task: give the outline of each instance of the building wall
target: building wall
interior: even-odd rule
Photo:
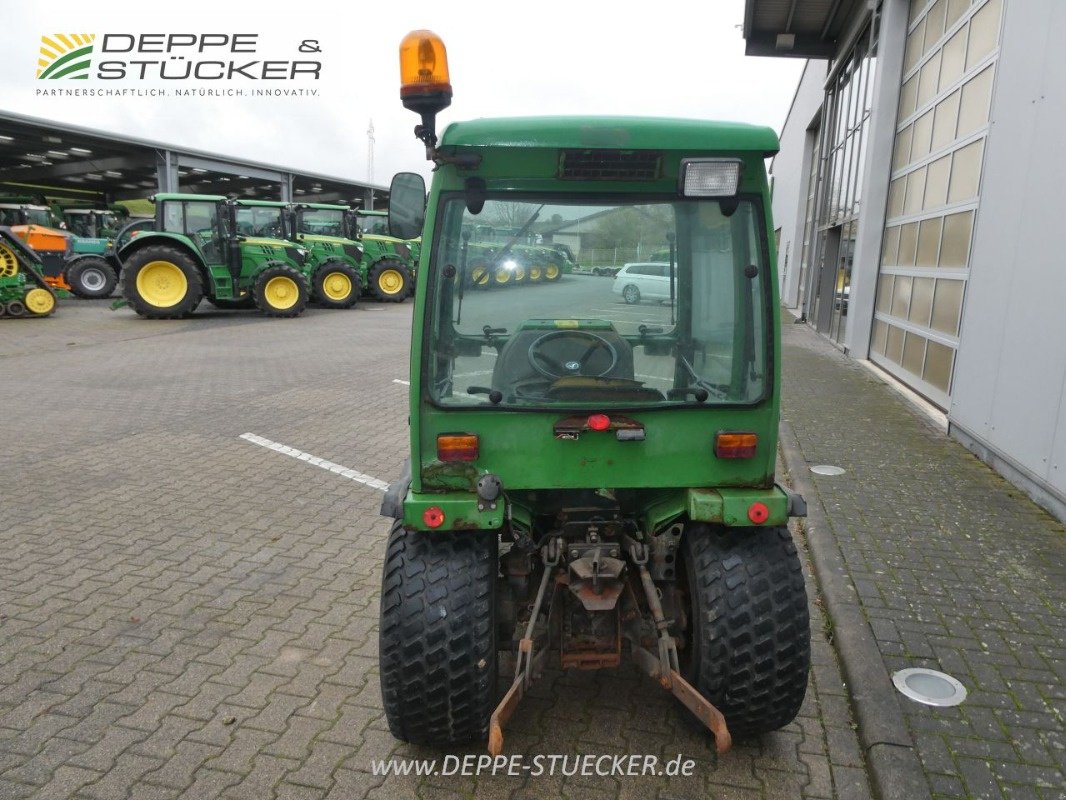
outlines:
[[[954,432],[978,453],[1017,480],[1046,505],[1066,519],[1066,272],[1062,257],[1062,213],[1066,183],[1066,159],[1062,155],[1063,132],[1066,128],[1066,57],[1056,33],[1066,30],[1066,4],[1060,0],[1007,0],[1004,8],[1001,49],[996,73],[968,282],[955,369],[949,419]]]
[[[774,193],[772,205],[775,227],[781,230],[778,246],[778,261],[777,266],[783,304],[791,308],[798,307],[806,213],[809,196],[815,187],[809,180],[815,132],[810,126],[817,126],[824,96],[823,84],[827,73],[828,61],[807,61],[795,94],[790,112],[780,136],[781,152],[774,158],[771,170],[774,182]]]

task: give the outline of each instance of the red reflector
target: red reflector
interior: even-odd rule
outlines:
[[[443,524],[445,517],[443,510],[439,507],[433,506],[424,510],[422,517],[425,524],[431,528],[438,528]]]
[[[610,426],[611,422],[609,416],[602,414],[593,414],[588,417],[587,425],[591,430],[598,431],[607,430]]]
[[[769,511],[767,506],[761,502],[755,502],[750,505],[748,511],[748,517],[751,522],[757,524],[762,524],[766,522],[769,516]]]
[[[470,461],[476,460],[479,455],[479,439],[477,435],[465,434],[443,434],[437,436],[437,451],[438,459],[443,462]]]
[[[731,432],[719,432],[715,438],[715,455],[719,458],[727,459],[750,458],[756,456],[757,435],[753,433]]]

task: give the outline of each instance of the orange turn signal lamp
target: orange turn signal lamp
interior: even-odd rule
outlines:
[[[442,462],[476,461],[479,455],[479,436],[472,434],[440,434],[437,438],[437,458]]]
[[[756,433],[742,432],[723,432],[716,433],[715,440],[715,454],[717,458],[726,459],[741,459],[755,457],[758,439]]]
[[[416,30],[405,36],[400,45],[401,97],[408,108],[407,99],[431,97],[443,103],[436,111],[449,105],[452,93],[445,45],[439,36],[428,30]],[[422,111],[421,106],[412,110]]]

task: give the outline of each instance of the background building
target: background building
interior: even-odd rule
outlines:
[[[1061,518],[1066,519],[1066,272],[1054,250],[1063,213],[1066,160],[1060,150],[1066,122],[1066,56],[1055,34],[1066,31],[1066,4],[1058,0],[746,0],[745,33],[748,55],[809,57],[782,133],[782,149],[772,166],[783,302],[852,357],[866,359],[943,410],[951,433]]]

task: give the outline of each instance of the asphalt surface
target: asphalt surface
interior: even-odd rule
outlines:
[[[377,515],[382,493],[372,482],[396,477],[407,452],[407,362],[411,305],[362,305],[351,311],[311,310],[296,320],[269,320],[250,312],[204,312],[182,321],[146,321],[100,302],[66,300],[52,319],[0,320],[0,402],[9,410],[0,475],[3,497],[0,574],[0,798],[350,798],[455,797],[866,798],[872,796],[817,587],[810,582],[814,663],[808,695],[798,719],[779,733],[741,742],[720,759],[683,719],[673,699],[635,669],[544,675],[507,729],[507,752],[527,756],[562,754],[683,756],[695,760],[692,775],[628,777],[539,776],[374,776],[375,759],[440,758],[445,754],[398,743],[384,725],[377,676],[377,628],[380,570],[388,523]],[[580,292],[595,278],[570,277],[551,290]]]

